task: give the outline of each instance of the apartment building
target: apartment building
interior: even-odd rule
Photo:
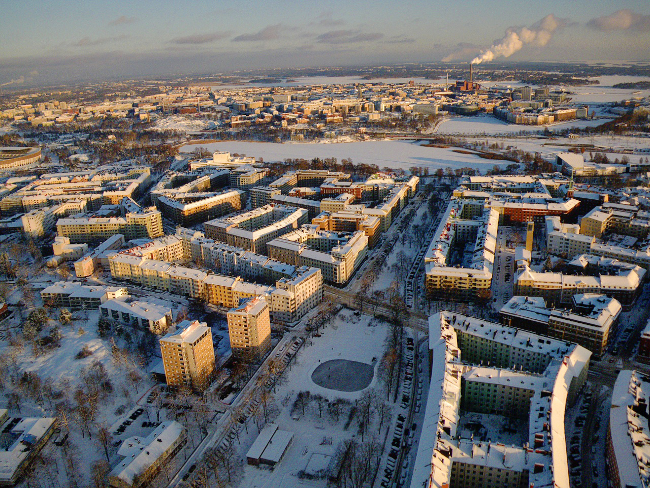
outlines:
[[[433,296],[454,299],[488,299],[490,290],[499,217],[498,212],[477,201],[452,199],[437,229],[424,257],[425,265],[425,284],[428,293]],[[451,262],[454,250],[459,251],[463,258],[460,262]],[[466,246],[470,246],[471,250],[466,256],[463,252]]]
[[[323,279],[321,270],[318,268],[304,266],[297,269],[295,276],[288,278],[281,278],[276,283],[276,288],[270,295],[272,314],[273,320],[276,322],[289,324],[298,320],[308,312],[316,307],[322,302],[323,296]]]
[[[75,275],[79,278],[91,276],[98,267],[102,267],[109,268],[108,256],[121,248],[125,243],[124,235],[116,234],[109,238],[89,253],[81,257],[74,263]],[[65,239],[70,240],[64,237],[57,237],[57,239]]]
[[[321,185],[327,181],[341,181],[350,179],[350,174],[339,172],[334,172],[327,170],[298,170],[287,173],[270,184],[270,187],[280,189],[284,195],[292,188],[296,186],[316,187]]]
[[[624,370],[619,372],[612,393],[607,434],[605,473],[609,486],[618,488],[637,487],[646,486],[649,475],[647,462],[648,448],[647,440],[650,436],[650,430],[648,426],[648,397],[650,393],[650,378],[640,371]]]
[[[41,296],[43,303],[49,304],[54,307],[64,307],[73,310],[84,310],[97,309],[106,301],[128,295],[127,289],[123,287],[86,285],[76,282],[67,282],[61,281],[53,284],[45,288],[41,291]]]
[[[380,218],[350,211],[342,210],[340,211],[330,212],[324,211],[312,220],[312,224],[317,225],[320,230],[339,232],[348,232],[363,231],[368,238],[368,247],[372,249],[377,243],[381,234]]]
[[[168,304],[150,299],[142,300],[137,300],[129,296],[122,296],[117,298],[106,301],[99,306],[99,310],[102,317],[122,324],[131,326],[142,329],[148,329],[151,333],[158,334],[164,334],[172,324],[172,312]]]
[[[613,232],[620,234],[643,238],[647,237],[650,231],[650,212],[642,211],[638,207],[631,205],[618,204],[606,202],[600,206],[596,207],[583,217],[580,223],[580,233],[584,235],[600,238],[606,232]]]
[[[103,204],[117,205],[126,197],[137,197],[150,181],[150,168],[130,165],[122,162],[114,164],[101,166],[94,170],[77,172],[44,174],[37,177],[31,177],[28,183],[2,198],[0,204],[3,214],[9,215],[48,206],[53,206],[66,203],[76,205],[78,209],[74,213],[84,212],[88,210],[96,210]]]
[[[113,488],[137,488],[147,485],[160,471],[163,465],[179,452],[186,442],[185,428],[179,423],[175,421],[164,421],[159,424],[150,434],[143,438],[131,438],[124,440],[117,453],[119,460],[108,475],[108,485]]]
[[[520,488],[524,486],[553,486],[557,488],[570,488],[568,456],[564,428],[566,409],[573,404],[586,381],[591,354],[581,346],[507,327],[453,312],[441,312],[429,317],[430,359],[431,384],[426,405],[424,431],[417,448],[411,482],[412,487],[427,486],[431,488],[460,487]],[[487,440],[481,440],[467,430],[467,412],[477,415],[497,415],[520,426],[524,424],[525,440],[518,444],[512,442],[512,438],[500,438],[502,430],[489,430]]]
[[[260,295],[242,302],[239,306],[227,311],[228,330],[231,349],[235,357],[244,361],[254,362],[262,359],[271,347],[271,332],[269,306],[265,298]]]
[[[206,324],[195,321],[191,322],[186,320],[176,326],[176,331],[169,333],[160,339],[161,351],[167,385],[173,387],[188,386],[196,390],[203,391],[210,383],[215,367],[215,359],[211,329]]]
[[[50,233],[56,226],[57,219],[65,213],[65,205],[58,205],[53,207],[46,207],[32,210],[22,216],[21,221],[24,233],[33,238],[38,238]]]
[[[268,242],[267,246],[269,258],[296,266],[306,266],[319,268],[325,281],[338,284],[345,283],[350,279],[366,257],[368,246],[368,238],[362,230],[351,233],[339,233],[320,230],[318,225],[305,225],[299,229]]]
[[[252,208],[258,208],[273,203],[273,197],[277,196],[282,194],[281,190],[277,188],[273,188],[264,186],[257,186],[250,189],[251,203]]]
[[[228,308],[238,306],[240,299],[269,294],[272,320],[284,323],[293,323],[321,302],[323,290],[323,280],[321,270],[317,268],[291,266],[263,257],[263,264],[257,261],[245,251],[239,249],[235,252],[221,249],[226,257],[236,258],[231,268],[221,268],[221,271],[236,274],[241,267],[236,260],[241,257],[242,267],[252,267],[257,262],[261,271],[257,276],[270,281],[272,277],[276,277],[275,287],[245,282],[240,276],[232,277],[179,266],[163,261],[148,259],[139,254],[141,248],[134,249],[113,254],[108,257],[110,271],[113,278],[132,281],[148,287],[185,295]],[[204,240],[190,232],[180,232],[181,241],[188,244],[184,256],[191,255],[192,245]]]
[[[245,191],[247,191],[256,186],[262,185],[265,178],[269,170],[265,168],[255,168],[251,166],[243,166],[232,169],[229,176],[229,181],[230,187],[239,189]]]
[[[615,262],[611,271],[606,271],[612,274],[600,274],[596,276],[582,275],[574,275],[550,272],[538,272],[531,270],[527,265],[519,271],[515,277],[514,290],[515,295],[530,296],[542,296],[550,306],[570,305],[575,294],[603,294],[616,299],[620,302],[624,309],[629,309],[639,295],[646,273],[645,269],[638,266],[620,262]]]
[[[504,305],[500,311],[501,320],[503,324],[579,344],[593,353],[594,357],[601,357],[607,346],[609,337],[615,329],[622,307],[618,300],[603,295],[593,294],[578,294],[573,296],[571,306],[566,309],[559,309],[547,307],[543,297],[514,296]]]
[[[267,253],[266,243],[308,222],[308,212],[303,209],[278,205],[267,205],[239,215],[212,220],[204,224],[206,236],[215,240],[250,251],[263,254]]]
[[[245,193],[240,190],[229,190],[218,193],[176,193],[157,196],[155,201],[157,207],[165,217],[181,225],[190,226],[231,213],[241,210],[245,204]]]
[[[123,234],[127,240],[139,238],[155,238],[163,235],[162,220],[161,213],[154,209],[149,209],[139,213],[127,213],[125,217],[96,217],[81,215],[57,220],[57,233],[61,236],[68,237],[72,243],[93,243],[103,241],[117,234]]]
[[[30,467],[31,463],[37,458],[40,452],[54,433],[57,425],[57,417],[9,417],[7,409],[0,409],[0,427],[7,441],[0,453],[0,463],[2,467],[0,474],[0,486],[14,486],[22,481],[23,476],[34,471]]]
[[[461,408],[467,411],[489,414],[493,414],[524,419],[530,415],[530,401],[537,391],[543,388],[544,379],[527,374],[503,369],[485,368],[473,368],[462,376],[461,389]]]

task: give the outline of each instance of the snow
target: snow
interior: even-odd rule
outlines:
[[[296,486],[306,482],[310,486],[326,488],[326,481],[317,479],[309,481],[297,478],[298,473],[303,470],[313,474],[326,469],[337,448],[339,443],[356,435],[356,419],[347,430],[344,426],[349,416],[344,409],[339,420],[335,423],[324,410],[321,418],[313,400],[303,415],[301,411],[292,419],[292,405],[299,391],[310,391],[312,397],[320,395],[330,400],[345,399],[352,401],[360,397],[362,392],[341,392],[319,387],[311,381],[311,373],[319,364],[330,359],[346,359],[375,365],[375,376],[368,388],[377,388],[377,363],[372,360],[381,358],[384,348],[384,341],[388,333],[388,326],[367,315],[355,316],[351,310],[343,309],[321,331],[321,336],[307,339],[295,360],[285,372],[283,379],[277,386],[275,398],[280,409],[278,417],[272,421],[279,429],[293,434],[293,438],[283,458],[272,470],[250,466],[244,466],[244,476],[239,485],[249,488],[273,488],[277,486]],[[239,449],[245,453],[257,436],[254,428],[249,427],[250,435],[243,439]]]
[[[186,117],[179,115],[172,115],[172,116],[161,118],[156,121],[155,126],[155,130],[174,130],[184,132],[194,132],[206,129],[208,124],[205,120]]]
[[[537,133],[543,132],[545,128],[552,130],[560,130],[574,127],[581,128],[597,126],[608,121],[602,119],[586,120],[576,120],[563,122],[544,126],[531,126],[527,125],[511,124],[498,119],[491,115],[486,114],[472,117],[457,117],[457,116],[446,118],[440,123],[435,134],[454,134],[475,135],[488,134],[492,135],[501,134],[510,134],[522,132]]]
[[[491,169],[496,164],[503,167],[512,162],[483,159],[474,154],[463,154],[456,152],[451,148],[425,147],[410,141],[371,141],[321,144],[317,143],[284,143],[227,141],[198,145],[185,145],[180,148],[180,153],[189,153],[203,146],[209,151],[228,151],[262,159],[266,162],[300,158],[306,159],[335,157],[339,160],[349,158],[355,163],[375,164],[381,169],[385,167],[407,170],[412,166],[427,167],[432,172],[439,168],[445,169],[447,167],[458,168],[465,167],[478,168],[484,170]]]

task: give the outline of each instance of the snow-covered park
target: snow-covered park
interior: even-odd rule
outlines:
[[[307,339],[296,360],[286,372],[274,395],[274,400],[277,410],[274,421],[280,429],[293,433],[293,439],[280,463],[272,469],[246,465],[239,487],[262,488],[281,486],[296,486],[306,483],[310,486],[323,487],[327,485],[326,479],[302,479],[303,475],[326,469],[335,456],[342,442],[354,438],[361,441],[358,424],[359,412],[351,407],[369,391],[374,391],[384,399],[378,375],[379,366],[384,350],[384,342],[389,331],[388,325],[367,315],[356,315],[351,310],[343,309],[314,337]],[[361,390],[345,392],[317,385],[311,376],[319,367],[331,360],[362,363],[373,372],[370,384]],[[375,414],[374,428],[366,431],[365,440],[372,434],[384,434],[390,423],[387,418],[381,419]],[[256,429],[248,427],[252,434],[245,437],[239,447],[240,455],[244,455],[256,437]],[[342,374],[354,376],[354,367]]]

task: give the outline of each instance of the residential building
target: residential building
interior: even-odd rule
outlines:
[[[176,193],[160,195],[156,199],[156,206],[165,217],[181,225],[190,226],[212,219],[241,210],[245,204],[245,195],[243,191],[235,189],[216,193]]]
[[[162,220],[161,213],[154,209],[149,209],[139,213],[127,213],[125,217],[95,217],[83,215],[79,215],[69,218],[59,219],[57,223],[57,232],[59,236],[68,237],[72,243],[91,243],[103,241],[117,234],[123,234],[127,240],[146,237],[155,238],[163,235]]]
[[[649,451],[649,447],[646,441],[650,436],[650,430],[648,426],[648,398],[650,394],[650,377],[638,371],[622,370],[618,375],[612,393],[606,443],[606,476],[609,486],[617,488],[640,487],[646,486],[650,477],[647,461]]]
[[[100,267],[109,268],[108,256],[121,248],[125,244],[125,240],[123,234],[116,234],[110,237],[92,251],[79,259],[74,263],[75,275],[79,278],[87,277],[92,275],[96,269]],[[61,237],[57,237],[57,239],[68,239]]]
[[[582,217],[580,224],[580,233],[589,236],[593,236],[599,238],[606,232],[614,232],[618,234],[628,235],[640,238],[646,238],[650,232],[650,212],[642,211],[637,206],[620,204],[605,202],[601,206],[596,207],[587,214]]]
[[[204,224],[206,235],[210,238],[227,244],[254,252],[263,254],[267,254],[266,243],[298,227],[303,224],[307,223],[308,215],[307,211],[303,209],[271,204],[235,216],[212,220]]]
[[[296,266],[306,266],[319,268],[325,281],[340,284],[345,283],[350,279],[366,257],[368,246],[368,238],[363,231],[357,231],[352,233],[325,231],[320,230],[318,225],[310,224],[282,236],[267,243],[268,256],[273,259]]]
[[[175,421],[163,421],[150,434],[145,437],[134,436],[123,441],[116,454],[120,459],[107,476],[109,485],[114,488],[138,488],[147,484],[158,474],[162,466],[175,456],[186,443],[186,437],[185,428],[179,423]]]
[[[427,293],[433,296],[454,299],[489,299],[492,277],[499,216],[496,211],[477,201],[452,199],[443,216],[424,257],[425,267],[425,282]],[[458,262],[451,261],[455,249],[464,257]],[[463,253],[467,246],[469,252]]]
[[[169,333],[160,339],[161,350],[167,385],[173,387],[188,386],[196,390],[204,390],[210,383],[215,367],[215,359],[211,329],[205,324],[197,321],[191,322],[187,320],[177,325],[176,331]]]
[[[334,212],[323,212],[312,220],[312,224],[318,225],[321,230],[340,232],[348,232],[363,231],[368,238],[368,247],[372,249],[377,243],[381,234],[380,218],[350,211],[343,210]]]
[[[43,418],[31,417],[9,417],[7,409],[0,409],[0,425],[6,443],[0,451],[0,486],[13,486],[18,483],[28,470],[31,464],[45,445],[56,429],[56,418],[50,417]]]
[[[579,344],[592,352],[595,357],[601,357],[607,346],[609,337],[614,331],[622,309],[621,304],[615,299],[604,295],[590,294],[579,294],[573,296],[571,307],[566,309],[559,309],[547,307],[543,297],[513,296],[500,310],[501,321],[505,325],[564,340]]]
[[[45,288],[41,292],[41,296],[43,303],[47,303],[54,307],[65,307],[71,310],[85,310],[98,309],[100,305],[109,300],[128,295],[126,287],[90,285],[85,285],[78,282],[71,282],[59,281]]]
[[[432,488],[459,487],[520,488],[524,486],[553,486],[557,488],[570,488],[568,455],[564,427],[566,409],[573,404],[587,380],[590,353],[581,346],[515,329],[453,312],[441,312],[429,318],[430,373],[431,379],[421,435],[415,455],[410,488]],[[484,414],[496,415],[519,426],[524,425],[524,442],[519,444],[501,437],[503,430],[487,428],[487,440],[481,440],[473,435],[467,424]]]
[[[257,361],[263,358],[270,348],[271,344],[271,332],[269,308],[267,301],[264,297],[260,296],[243,301],[239,306],[227,311],[228,331],[232,353],[237,359],[248,361]]]
[[[548,304],[552,306],[570,305],[574,295],[587,293],[604,294],[618,300],[625,309],[629,309],[632,305],[641,291],[646,271],[638,266],[611,260],[609,270],[599,265],[594,272],[599,274],[595,276],[566,274],[554,272],[537,272],[532,270],[527,266],[518,271],[515,277],[514,290],[515,295],[530,296],[542,296]],[[573,260],[580,262],[580,258]],[[583,270],[587,270],[586,266]]]
[[[142,329],[147,329],[152,333],[160,335],[165,334],[172,324],[172,313],[168,302],[156,301],[149,299],[137,300],[129,296],[123,296],[106,301],[99,306],[99,310],[102,317],[120,323]]]

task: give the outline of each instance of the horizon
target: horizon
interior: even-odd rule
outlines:
[[[0,87],[17,88],[116,79],[134,79],[204,75],[242,70],[365,66],[430,63],[449,61],[464,63],[472,60],[488,62],[619,63],[624,59],[632,63],[650,62],[650,8],[642,0],[626,0],[613,7],[604,2],[579,1],[566,6],[557,1],[522,9],[509,9],[510,3],[503,1],[497,7],[472,0],[450,10],[440,2],[410,1],[396,9],[385,0],[379,1],[369,10],[359,1],[346,2],[332,1],[324,10],[286,0],[272,0],[262,9],[249,0],[225,9],[205,0],[181,7],[171,0],[159,2],[154,9],[146,3],[132,4],[122,1],[107,4],[92,0],[80,6],[68,0],[45,6],[31,0],[5,6],[5,14],[0,22],[6,37],[0,49]]]

